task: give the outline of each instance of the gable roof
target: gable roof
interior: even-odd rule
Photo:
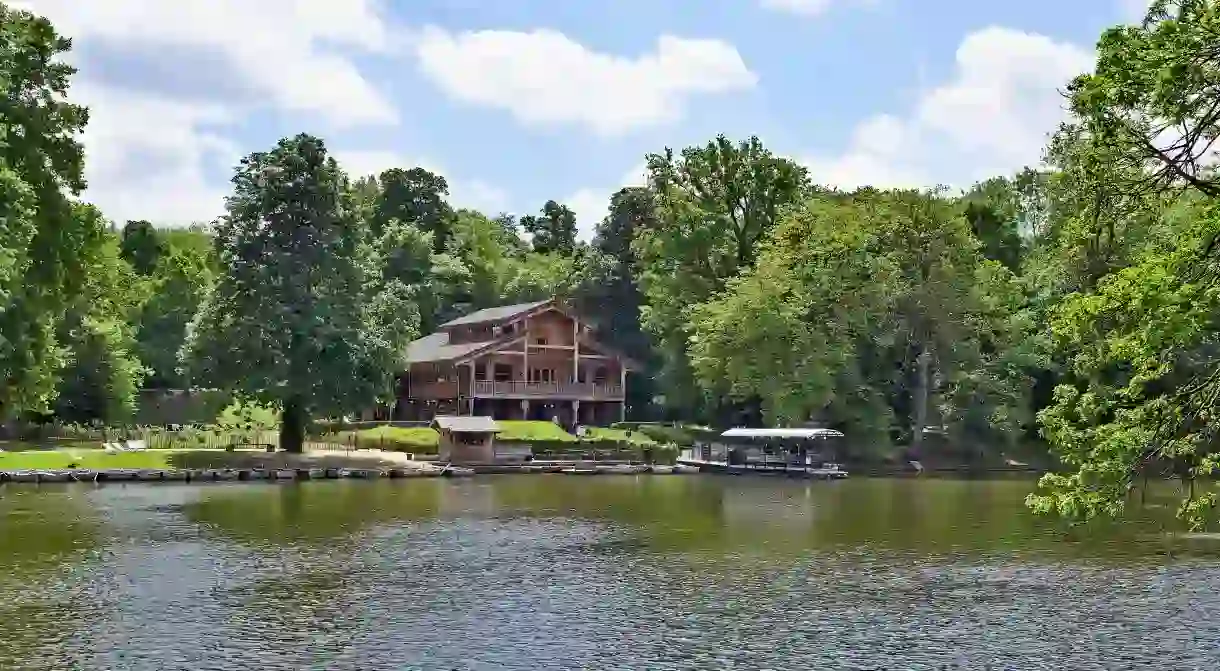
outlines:
[[[501,431],[499,426],[491,416],[436,416],[433,421],[434,428],[450,431],[472,433],[497,433]]]
[[[488,347],[505,344],[520,336],[509,336],[497,339],[481,341],[450,344],[450,336],[448,332],[441,331],[418,339],[408,344],[404,356],[404,364],[431,362],[449,361],[462,358],[468,355]]]
[[[502,321],[536,309],[551,303],[553,299],[482,309],[461,317],[451,320],[440,325],[441,328],[463,325]]]

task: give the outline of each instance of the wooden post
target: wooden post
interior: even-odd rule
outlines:
[[[573,319],[573,362],[572,383],[579,383],[579,361],[580,357],[579,340],[579,322],[575,319]]]

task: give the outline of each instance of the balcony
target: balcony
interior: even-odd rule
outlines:
[[[485,381],[484,381],[474,381],[474,394],[475,398],[559,399],[601,401],[619,401],[624,399],[623,388],[620,384],[568,382]]]

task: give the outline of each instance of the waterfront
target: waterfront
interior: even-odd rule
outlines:
[[[1136,524],[1074,531],[1033,518],[1020,505],[1029,481],[856,479],[838,483],[777,481],[762,478],[495,476],[468,480],[332,481],[262,486],[244,484],[8,487],[0,495],[0,550],[8,570],[0,577],[0,668],[9,669],[776,669],[931,669],[943,667],[1013,669],[1213,669],[1220,665],[1219,546],[1206,537],[1176,544],[1173,557],[1161,528],[1168,509],[1155,507]]]

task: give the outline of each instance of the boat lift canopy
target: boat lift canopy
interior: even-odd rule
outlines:
[[[721,437],[729,438],[794,439],[806,439],[841,437],[845,435],[837,430],[821,428],[733,428],[722,433]]]

